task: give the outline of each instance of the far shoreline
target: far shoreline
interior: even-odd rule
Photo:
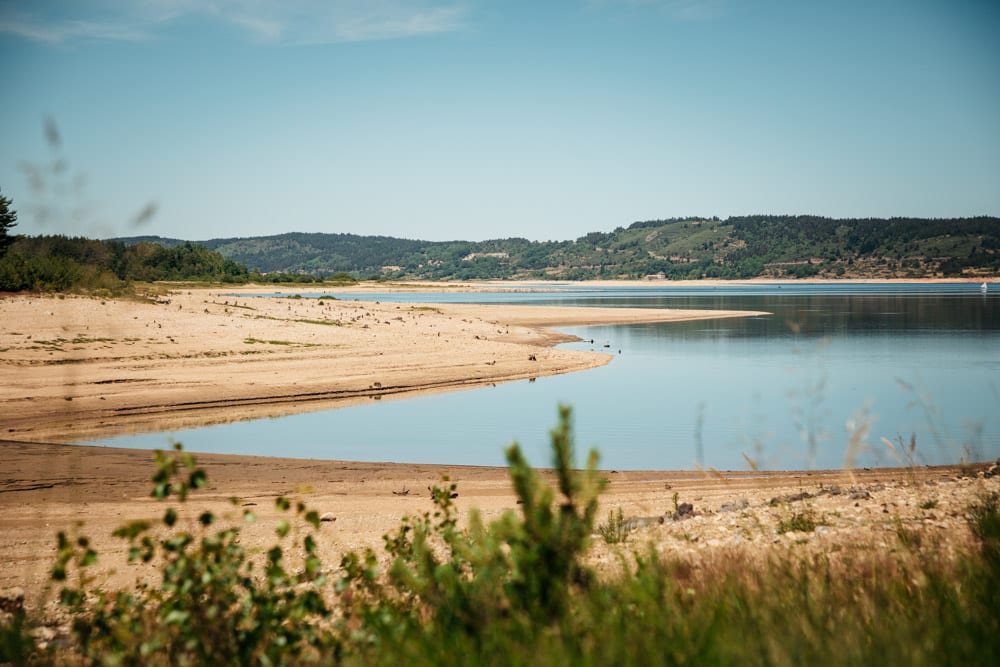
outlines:
[[[527,291],[544,291],[548,288],[564,286],[593,287],[716,287],[766,286],[851,285],[924,285],[974,285],[1000,283],[1000,276],[989,277],[937,278],[897,278],[791,279],[779,278],[670,280],[663,279],[581,280],[489,280],[443,281],[407,280],[365,281],[346,285],[282,284],[254,283],[245,285],[219,286],[215,288],[230,293],[252,293],[269,292],[285,294],[306,294],[335,291],[349,293],[440,290],[445,291],[467,292],[520,290]]]

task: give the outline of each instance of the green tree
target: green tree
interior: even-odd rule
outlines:
[[[16,211],[10,208],[13,200],[0,194],[0,258],[4,255],[13,239],[8,235],[8,230],[16,225],[17,216]]]

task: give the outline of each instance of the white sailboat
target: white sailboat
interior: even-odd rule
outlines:
[[[988,284],[985,282],[983,282],[980,287],[982,293],[986,293],[988,289]]]

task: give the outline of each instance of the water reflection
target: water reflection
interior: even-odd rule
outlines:
[[[548,463],[547,431],[553,425],[558,402],[574,405],[579,447],[599,446],[604,467],[622,469],[689,469],[696,464],[721,469],[746,469],[748,457],[765,468],[841,467],[854,432],[868,428],[856,465],[898,465],[879,438],[917,437],[918,462],[954,462],[965,456],[982,460],[1000,456],[1000,393],[1000,289],[982,296],[976,286],[834,286],[734,288],[612,288],[577,291],[567,288],[545,293],[367,293],[363,298],[382,301],[522,303],[590,306],[758,310],[774,313],[769,317],[575,328],[568,330],[586,341],[571,347],[615,354],[611,365],[590,371],[469,391],[181,432],[172,435],[193,450],[340,459],[502,465],[502,448],[518,439],[535,465]],[[167,436],[158,434],[104,441],[117,446],[162,447]],[[350,300],[358,295],[334,293]]]

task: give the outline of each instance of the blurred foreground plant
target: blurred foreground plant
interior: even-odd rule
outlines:
[[[310,662],[368,665],[513,664],[671,665],[676,664],[823,664],[992,665],[1000,662],[1000,557],[1000,501],[994,492],[970,507],[967,519],[978,548],[949,557],[918,547],[896,551],[779,552],[757,556],[738,552],[708,552],[686,559],[662,553],[662,544],[623,553],[624,573],[598,576],[584,564],[602,484],[592,452],[585,470],[574,469],[569,410],[564,408],[552,437],[555,489],[530,467],[515,444],[506,452],[520,507],[487,524],[473,511],[463,529],[454,501],[457,487],[446,479],[432,489],[431,510],[405,520],[385,538],[385,553],[348,551],[337,568],[328,569],[319,561],[316,533],[320,518],[302,504],[278,497],[277,510],[294,515],[278,521],[276,545],[257,554],[243,549],[236,526],[213,531],[216,517],[207,511],[189,520],[191,530],[184,530],[177,508],[167,508],[157,525],[132,521],[115,532],[129,543],[129,558],[154,564],[163,581],[131,591],[102,592],[87,573],[99,558],[87,538],[61,535],[53,577],[63,584],[60,599],[73,616],[73,638],[58,654],[36,651],[23,615],[0,623],[0,662],[81,662],[96,664],[298,664]],[[182,501],[207,482],[191,455],[179,451],[156,454],[155,497]]]
[[[517,444],[507,450],[510,473],[522,512],[508,511],[487,527],[476,510],[470,512],[467,529],[459,529],[453,500],[455,485],[436,486],[431,490],[435,510],[415,519],[405,519],[396,533],[385,536],[385,547],[392,560],[388,579],[379,579],[374,571],[375,554],[369,550],[363,558],[351,553],[343,560],[344,576],[338,583],[348,616],[358,618],[373,636],[400,634],[423,638],[449,636],[477,654],[486,653],[500,623],[512,636],[525,637],[568,617],[574,592],[586,590],[594,577],[580,561],[590,540],[599,494],[604,484],[596,469],[597,454],[592,450],[585,470],[575,470],[569,408],[562,407],[558,426],[551,434],[555,473],[560,497],[557,504],[554,491],[527,462]]]
[[[128,561],[155,562],[162,579],[158,586],[144,586],[134,592],[91,590],[87,586],[92,580],[82,575],[79,586],[64,586],[59,599],[75,616],[73,630],[82,654],[100,663],[143,664],[149,661],[173,664],[268,664],[317,656],[330,637],[321,623],[330,613],[318,589],[324,582],[312,533],[301,540],[306,556],[300,569],[286,570],[282,542],[290,530],[285,519],[277,525],[278,542],[267,551],[263,571],[255,574],[253,561],[239,542],[239,528],[232,527],[210,531],[217,518],[210,511],[199,514],[193,532],[179,528],[177,509],[168,506],[160,522],[168,534],[160,540],[152,522],[132,520],[113,533],[129,543]],[[206,485],[207,477],[191,455],[176,445],[177,454],[157,452],[153,496],[159,500],[176,499],[184,503],[189,493]],[[58,581],[66,581],[70,569],[83,572],[98,559],[82,536],[75,543],[60,532],[57,561],[51,576]],[[315,529],[319,526],[319,516],[298,502],[295,513]],[[287,513],[293,504],[281,496],[276,500],[278,509]],[[244,510],[243,521],[254,522],[253,513]]]

